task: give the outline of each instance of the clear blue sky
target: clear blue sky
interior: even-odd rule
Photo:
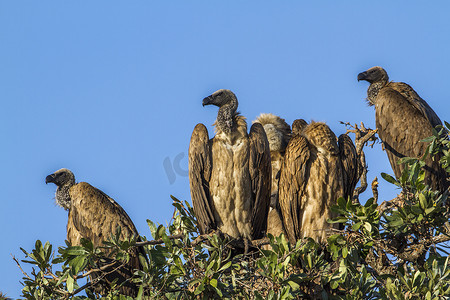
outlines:
[[[86,181],[106,192],[124,207],[142,235],[150,236],[146,223],[147,218],[164,224],[170,220],[172,213],[170,193],[181,199],[189,199],[189,184],[186,176],[188,143],[195,124],[202,122],[209,126],[210,134],[218,110],[214,107],[202,107],[201,100],[219,88],[233,89],[239,100],[241,113],[251,121],[263,111],[278,114],[290,122],[297,118],[327,122],[338,135],[346,130],[338,121],[362,122],[374,128],[374,111],[365,102],[367,83],[355,80],[358,73],[376,65],[384,66],[392,80],[408,82],[430,104],[442,119],[449,120],[450,21],[448,1],[270,1],[161,1],[157,4],[146,1],[96,1],[92,2],[44,1],[0,1],[0,130],[1,142],[0,169],[1,204],[0,215],[0,290],[13,298],[20,297],[22,275],[9,254],[22,258],[19,246],[31,250],[36,239],[53,243],[55,247],[63,245],[66,234],[67,212],[54,204],[55,186],[44,184],[45,176],[62,167],[72,169],[78,181]],[[393,173],[379,144],[367,151],[370,181],[381,172]],[[380,179],[380,194],[383,200],[393,198],[398,192]],[[172,164],[178,155],[179,163]],[[362,201],[371,196],[365,193]]]

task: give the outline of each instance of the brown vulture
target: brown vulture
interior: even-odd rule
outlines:
[[[363,80],[368,81],[370,85],[367,92],[367,100],[369,105],[375,107],[376,122],[376,126],[379,136],[382,141],[392,168],[396,177],[399,179],[404,168],[404,164],[397,164],[398,160],[403,157],[410,157],[419,158],[423,156],[426,150],[427,144],[419,141],[433,135],[431,130],[436,126],[442,124],[440,119],[430,106],[408,84],[401,82],[389,82],[389,78],[387,72],[382,68],[377,66],[357,75],[358,81]],[[433,160],[429,155],[425,161],[425,183],[435,190],[444,191],[448,188],[448,184],[446,172],[442,169],[439,163],[439,159]]]
[[[337,139],[335,135],[325,123],[319,122],[312,122],[308,125],[304,120],[295,120],[292,126],[292,137],[287,147],[280,173],[279,186],[279,198],[284,227],[291,243],[295,244],[297,240],[309,236],[319,243],[324,243],[330,234],[329,229],[340,227],[336,224],[330,224],[326,220],[334,218],[335,214],[331,210],[331,206],[335,204],[337,199],[342,196],[346,198],[351,196],[358,180],[358,172],[359,166],[355,147],[349,137],[344,134]]]
[[[119,204],[100,190],[85,182],[76,183],[74,174],[69,170],[63,168],[46,177],[46,183],[50,182],[57,185],[56,194],[56,203],[63,208],[68,211],[67,238],[68,242],[73,246],[80,245],[81,238],[90,239],[95,247],[103,246],[102,241],[106,240],[116,233],[117,225],[121,228],[121,239],[129,238],[138,236],[138,233],[131,219]],[[143,248],[133,248],[129,261],[124,266],[120,266],[123,262],[118,262],[108,269],[104,270],[107,274],[102,280],[95,280],[100,275],[95,273],[91,276],[91,282],[98,281],[94,286],[94,292],[105,295],[108,291],[113,280],[117,279],[117,285],[122,284],[119,290],[120,294],[136,297],[139,288],[131,281],[135,269],[143,269],[139,260],[140,253],[145,256]],[[114,263],[111,258],[97,263],[102,266]]]
[[[281,217],[281,213],[278,198],[278,189],[279,173],[285,151],[291,135],[291,128],[284,120],[278,116],[268,113],[266,114],[262,114],[252,123],[260,123],[264,128],[269,144],[271,159],[272,174],[271,195],[271,200],[267,223],[267,233],[270,233],[274,236],[278,236],[285,232],[283,228]]]
[[[200,233],[203,234],[218,230],[234,238],[241,238],[246,242],[263,237],[267,226],[267,217],[270,201],[271,167],[269,144],[263,128],[261,124],[253,124],[248,135],[247,132],[247,125],[244,117],[237,113],[238,102],[234,93],[229,90],[222,89],[203,99],[203,105],[215,105],[219,107],[217,119],[214,124],[216,135],[210,140],[205,125],[200,123],[195,126],[190,142],[189,151],[189,175],[191,196],[195,215],[197,219]]]

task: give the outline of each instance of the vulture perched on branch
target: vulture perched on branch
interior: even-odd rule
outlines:
[[[285,232],[283,228],[281,217],[281,211],[278,199],[278,191],[279,173],[286,148],[291,136],[291,128],[284,120],[278,116],[269,113],[267,114],[261,114],[253,123],[258,123],[263,125],[269,144],[271,159],[272,174],[271,195],[271,199],[267,222],[267,232],[274,236],[278,236]]]
[[[337,216],[331,210],[331,206],[335,204],[339,197],[347,198],[351,196],[358,180],[358,161],[355,147],[349,137],[344,134],[337,139],[335,135],[325,123],[317,122],[312,122],[308,125],[304,120],[295,120],[292,126],[292,137],[286,149],[280,173],[279,188],[279,197],[284,227],[291,243],[295,244],[297,240],[309,236],[319,243],[325,242],[330,233],[330,228],[338,228],[339,224],[331,224],[326,221]]]
[[[238,102],[234,93],[229,90],[222,89],[203,99],[203,105],[215,105],[220,108],[215,124],[216,136],[210,140],[205,125],[197,124],[192,134],[189,147],[189,175],[191,196],[195,215],[197,219],[200,233],[204,234],[217,229],[231,237],[244,239],[246,252],[249,240],[262,238],[265,234],[270,201],[271,167],[269,144],[263,128],[261,124],[253,124],[248,135],[245,118],[237,112]]]
[[[405,83],[401,82],[389,82],[389,78],[387,72],[382,68],[377,66],[357,75],[358,81],[363,80],[368,81],[370,85],[367,92],[367,100],[369,105],[375,107],[376,121],[376,126],[379,136],[382,141],[390,162],[392,168],[396,177],[400,178],[404,168],[404,164],[397,164],[398,160],[403,157],[408,157],[421,158],[424,154],[428,145],[421,140],[433,135],[432,130],[435,127],[442,124],[440,119],[429,105],[416,93],[412,87]],[[425,183],[435,190],[444,191],[448,189],[448,184],[446,172],[442,169],[439,163],[439,158],[433,160],[429,155],[425,161]]]
[[[95,248],[103,245],[103,241],[116,234],[116,228],[120,225],[121,233],[120,239],[135,237],[139,236],[137,231],[133,223],[130,218],[120,205],[100,190],[85,182],[76,183],[74,174],[69,169],[61,169],[46,177],[46,183],[54,183],[57,187],[55,200],[57,204],[69,212],[68,216],[67,233],[67,239],[72,246],[76,246],[81,245],[80,240],[83,238],[91,240]],[[134,248],[127,263],[119,261],[109,268],[105,270],[103,274],[95,273],[91,276],[91,282],[98,281],[94,286],[94,292],[105,295],[108,291],[113,280],[117,279],[117,283],[122,285],[119,290],[121,294],[136,297],[139,288],[131,281],[135,269],[142,269],[139,257],[139,253],[145,256],[143,248]],[[99,263],[101,265],[113,264],[113,259],[109,258]],[[96,280],[95,279],[105,274],[104,278]]]

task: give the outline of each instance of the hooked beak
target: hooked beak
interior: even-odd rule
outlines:
[[[55,175],[53,174],[49,175],[48,175],[45,180],[46,185],[47,184],[50,183],[54,183],[55,181]]]
[[[202,104],[203,106],[208,105],[210,105],[213,99],[213,97],[211,96],[207,96],[209,97],[204,98],[202,102]]]
[[[366,80],[367,76],[367,72],[361,72],[363,73],[359,73],[357,77],[358,82],[359,81],[364,80]]]

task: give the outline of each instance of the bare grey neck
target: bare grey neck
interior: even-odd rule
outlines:
[[[376,104],[376,99],[378,94],[382,87],[383,88],[385,86],[386,82],[379,81],[377,82],[371,83],[367,91],[367,100],[370,106],[372,106]]]
[[[228,134],[232,132],[236,127],[236,122],[234,116],[235,118],[237,107],[238,107],[238,103],[236,99],[233,99],[231,102],[226,104],[219,108],[219,110],[217,120],[218,126],[220,130]]]
[[[68,183],[67,183],[62,186],[58,186],[56,192],[55,198],[57,204],[66,210],[69,210],[71,206],[71,202],[70,198],[69,189],[75,184],[71,182],[70,182]]]

